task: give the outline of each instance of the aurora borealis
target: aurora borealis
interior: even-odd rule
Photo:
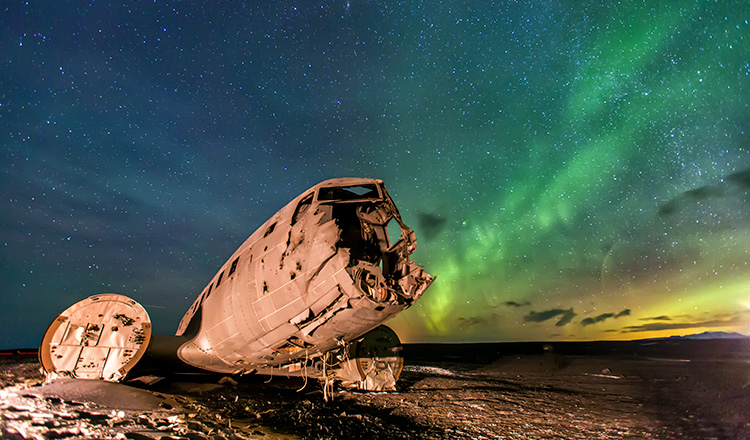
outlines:
[[[76,8],[57,2],[10,2],[1,8],[0,137],[2,150],[0,344],[5,347],[35,346],[52,319],[70,304],[95,293],[116,291],[144,304],[158,332],[170,333],[200,290],[241,242],[284,204],[315,183],[335,176],[381,177],[420,242],[414,259],[439,278],[421,300],[390,323],[405,342],[633,339],[714,331],[750,332],[750,9],[746,1],[623,2],[614,6],[592,2],[367,2],[353,1],[273,2],[263,5],[164,2],[121,4],[98,2]]]

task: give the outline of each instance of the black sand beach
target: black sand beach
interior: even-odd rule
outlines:
[[[405,346],[406,365],[396,393],[337,392],[332,401],[325,402],[318,382],[287,378],[254,376],[235,379],[209,375],[175,375],[150,386],[71,382],[45,385],[34,355],[7,355],[1,357],[0,424],[2,438],[17,439],[38,438],[220,439],[273,438],[340,439],[361,438],[410,439],[477,438],[502,439],[750,439],[750,342],[746,340],[722,340],[704,341],[674,340],[664,341],[486,344],[414,344]]]

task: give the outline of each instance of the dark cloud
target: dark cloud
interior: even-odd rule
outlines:
[[[629,309],[623,309],[622,311],[618,312],[615,316],[616,319],[622,317],[631,315],[631,310]]]
[[[628,316],[632,313],[630,309],[625,309],[617,313],[605,313],[592,318],[593,317],[586,318],[581,321],[581,324],[584,326],[595,324],[606,320],[612,318],[616,319],[624,316]]]
[[[486,317],[472,316],[474,317],[462,317],[458,318],[458,327],[463,330],[479,325],[487,323],[493,319]]]
[[[715,319],[697,322],[684,322],[680,323],[674,322],[656,322],[644,324],[636,326],[628,326],[623,328],[621,333],[631,333],[651,331],[688,329],[690,328],[709,327],[719,327],[736,325],[744,319],[740,314],[738,314],[728,319]]]
[[[524,316],[524,322],[543,322],[560,316],[560,318],[556,324],[556,326],[564,326],[571,322],[576,315],[571,307],[570,309],[555,309],[539,312],[531,311],[528,315]]]
[[[750,188],[750,167],[740,171],[729,175],[727,178],[732,182],[737,184],[745,188]]]
[[[529,306],[532,304],[528,301],[526,301],[519,303],[520,302],[511,301],[507,301],[503,304],[509,307],[519,308],[520,307]]]
[[[630,333],[651,331],[683,329],[701,327],[712,327],[729,324],[725,322],[709,325],[705,322],[691,323],[666,323],[658,322],[656,323],[651,323],[635,326],[628,326],[623,329],[621,333]]]
[[[689,190],[682,193],[680,195],[661,206],[658,211],[659,215],[666,216],[672,215],[679,210],[685,205],[690,203],[721,197],[725,195],[723,189],[715,185],[711,186],[707,185]]]
[[[639,319],[642,321],[670,321],[672,320],[669,316],[665,315],[660,315],[662,316],[658,316],[643,318]]]
[[[539,312],[532,311],[524,317],[524,322],[542,322],[548,320],[565,313],[567,310],[559,309],[552,309],[547,311]]]
[[[564,326],[571,322],[574,317],[578,315],[572,311],[574,310],[572,308],[565,311],[565,312],[560,319],[556,324],[556,326]]]
[[[678,210],[679,206],[679,199],[675,199],[677,200],[672,200],[666,203],[659,207],[658,214],[662,216],[668,216],[674,214]]]
[[[476,316],[460,317],[457,320],[459,330],[465,330],[477,326],[481,327],[484,326],[497,326],[498,320],[504,316],[500,313],[495,312],[493,308],[486,313],[477,315]]]
[[[701,187],[686,191],[684,194],[685,197],[696,200],[700,200],[707,199],[713,197],[719,197],[724,195],[724,191],[719,188],[715,186],[703,186]]]
[[[419,231],[420,235],[425,237],[427,239],[435,238],[441,232],[445,225],[447,220],[443,217],[435,214],[420,212],[422,213],[418,213]]]
[[[586,318],[581,321],[582,326],[586,326],[605,321],[606,320],[615,316],[613,313],[606,313],[597,316],[593,318]]]
[[[707,185],[695,188],[684,192],[660,206],[658,210],[659,215],[664,216],[669,216],[675,213],[684,206],[691,203],[714,199],[722,197],[726,195],[725,184],[723,188],[720,183],[715,185]],[[750,187],[750,167],[738,172],[731,174],[726,177],[727,180],[746,189]]]

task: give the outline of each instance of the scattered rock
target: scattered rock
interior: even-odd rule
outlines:
[[[222,385],[228,386],[232,386],[234,387],[238,385],[238,382],[230,377],[226,376],[225,376],[220,379],[218,383]]]

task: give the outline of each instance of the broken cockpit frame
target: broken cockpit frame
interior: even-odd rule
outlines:
[[[403,303],[410,306],[425,289],[423,270],[408,258],[416,249],[416,240],[414,232],[404,224],[396,207],[384,187],[374,185],[337,188],[338,198],[331,201],[336,203],[331,214],[341,231],[337,247],[349,249],[350,259],[347,270],[363,292],[375,301]],[[345,198],[355,193],[353,188],[370,190],[365,194],[370,197]],[[329,196],[329,191],[324,191],[324,196]],[[376,197],[377,189],[382,192]],[[323,203],[327,203],[329,199],[325,198]]]

